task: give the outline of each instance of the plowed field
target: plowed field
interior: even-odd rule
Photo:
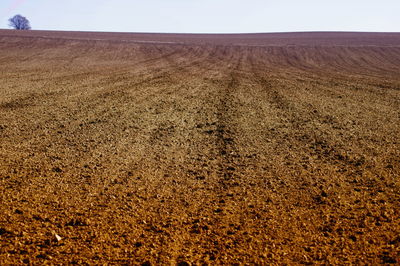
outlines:
[[[193,264],[325,264],[400,263],[400,34],[348,33],[311,33],[232,35],[178,35],[45,32],[35,31],[19,32],[3,30],[0,34],[0,264],[103,264]]]

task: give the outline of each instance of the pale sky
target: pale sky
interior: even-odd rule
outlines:
[[[43,30],[111,31],[128,32],[160,32],[183,33],[240,33],[271,32],[314,31],[359,31],[400,32],[400,0],[273,0],[144,0],[67,0],[63,1],[53,0],[0,0],[0,28],[8,28],[8,18],[16,14],[21,14],[30,20],[32,29]]]

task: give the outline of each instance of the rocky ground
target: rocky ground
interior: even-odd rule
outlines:
[[[191,36],[113,36],[78,33],[55,33],[0,31],[0,264],[99,264],[103,263],[156,265],[163,264],[354,264],[400,263],[400,44],[400,34],[378,39],[374,34],[334,35],[294,35],[290,38],[257,36],[209,36],[202,42]]]

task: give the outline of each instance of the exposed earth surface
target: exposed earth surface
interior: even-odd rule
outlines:
[[[141,264],[148,265],[171,264],[187,265],[220,264],[354,264],[400,263],[400,33],[299,33],[220,35],[141,34],[0,30],[0,264]]]

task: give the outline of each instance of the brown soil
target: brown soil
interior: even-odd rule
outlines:
[[[19,32],[2,30],[0,38],[0,264],[88,263],[137,264],[261,264],[274,263],[325,264],[400,263],[400,34],[354,33],[319,33],[231,35],[178,35],[42,32]]]

